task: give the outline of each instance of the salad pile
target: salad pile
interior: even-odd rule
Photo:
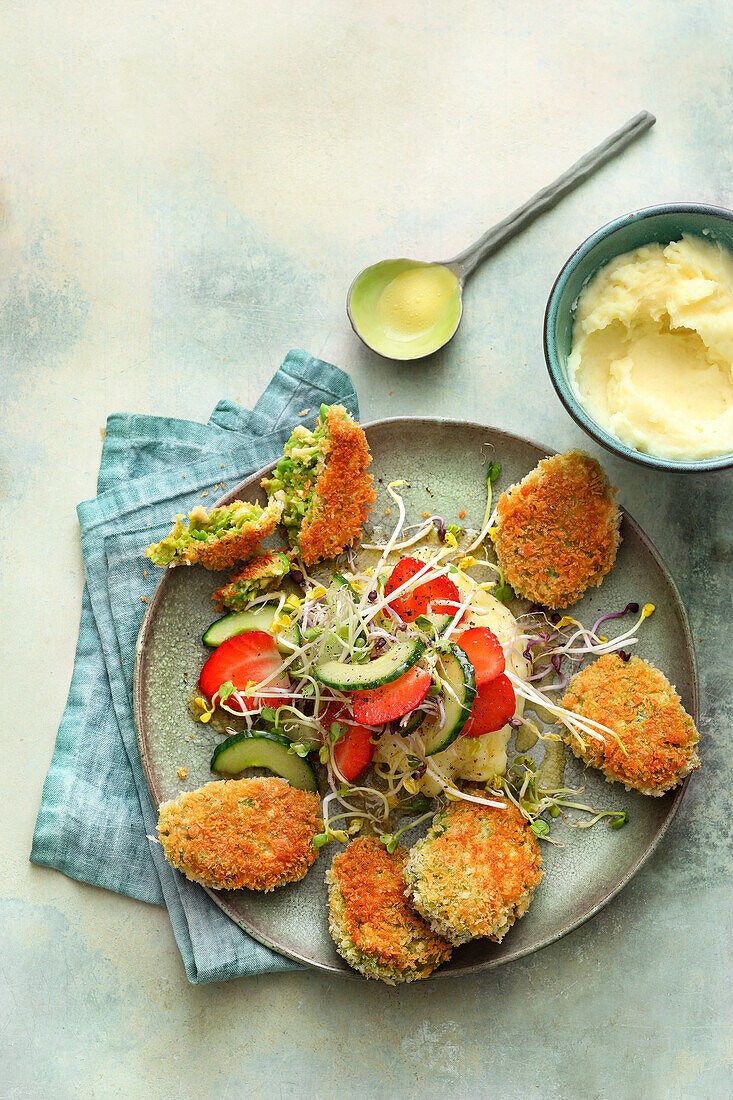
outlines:
[[[560,815],[573,826],[586,827],[606,817],[616,829],[625,823],[622,811],[594,809],[580,801],[580,792],[564,786],[565,750],[561,734],[545,728],[558,723],[584,741],[617,736],[607,727],[563,708],[558,699],[585,656],[616,652],[626,658],[641,623],[654,609],[633,604],[587,628],[574,618],[533,607],[515,617],[506,607],[515,597],[491,552],[496,516],[491,506],[491,484],[500,471],[492,462],[487,476],[488,500],[482,529],[472,534],[433,515],[408,528],[399,480],[387,487],[397,509],[397,522],[388,538],[345,551],[337,574],[312,575],[300,557],[293,555],[285,588],[260,592],[211,625],[202,640],[214,650],[201,671],[195,704],[198,721],[209,722],[218,709],[231,722],[212,759],[212,771],[223,776],[238,775],[248,767],[263,767],[306,789],[318,790],[318,771],[324,777],[323,829],[314,840],[316,847],[363,832],[375,835],[393,852],[401,834],[435,813],[435,797],[503,808],[508,798],[530,822],[534,834],[550,841],[550,820]],[[480,773],[484,792],[463,785],[460,770],[446,766],[459,745],[477,748],[491,743],[495,765]],[[503,637],[477,621],[477,608],[503,607],[511,628]],[[634,615],[634,624],[611,639],[599,632],[605,621]],[[539,739],[546,752],[539,768],[528,753]],[[509,766],[504,751],[513,732],[517,753]]]

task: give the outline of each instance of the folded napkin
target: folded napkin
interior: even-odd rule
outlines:
[[[341,403],[358,418],[358,403],[353,384],[344,372],[303,352],[293,350],[288,356],[251,412],[226,399],[218,404],[207,424],[144,415],[114,414],[108,419],[96,497],[77,506],[86,577],[73,677],[50,768],[44,784],[30,859],[35,863],[56,868],[76,879],[152,903],[166,905],[189,980],[198,983],[303,967],[254,941],[221,911],[201,888],[170,868],[159,845],[147,839],[156,835],[157,813],[148,791],[137,746],[132,707],[132,683],[135,645],[146,604],[161,574],[141,556],[145,546],[162,538],[171,527],[171,517],[198,505],[205,490],[216,500],[218,484],[230,487],[277,458],[296,423],[313,427],[322,403]]]

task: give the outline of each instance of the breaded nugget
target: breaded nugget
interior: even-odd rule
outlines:
[[[282,512],[282,504],[272,499],[264,510],[257,504],[236,500],[230,504],[216,508],[209,512],[202,506],[196,506],[188,515],[186,524],[182,515],[177,516],[175,525],[169,534],[158,544],[151,544],[145,551],[146,556],[157,566],[189,565],[199,562],[210,570],[222,570],[248,558],[256,551],[264,539],[274,532]]]
[[[579,599],[588,586],[598,586],[614,564],[620,539],[619,533],[620,515],[614,499],[615,492],[597,461],[579,452],[570,452],[544,459],[519,483],[501,495],[497,509],[497,536],[495,546],[498,562],[512,588],[520,595],[552,609],[565,608]]]
[[[302,425],[295,429],[271,478],[261,482],[272,499],[281,501],[284,507],[282,517],[291,545],[298,548],[306,566],[334,556],[359,538],[369,510],[375,499],[371,475],[366,473],[371,457],[364,432],[341,405],[322,406],[318,423],[312,433]]]
[[[406,900],[403,872],[408,850],[400,846],[391,854],[376,838],[359,838],[335,857],[326,877],[329,887],[329,928],[339,953],[349,965],[367,977],[379,979],[389,984],[414,981],[426,977],[452,954],[450,945],[434,933]]]
[[[616,654],[605,654],[573,678],[562,701],[566,709],[609,727],[618,735],[626,754],[615,739],[607,735],[603,743],[589,737],[569,732],[565,740],[576,756],[602,771],[608,781],[618,781],[645,794],[657,796],[676,786],[692,771],[701,766],[696,750],[699,735],[692,720],[683,707],[678,694],[663,674],[645,661],[633,656],[626,663]]]
[[[497,809],[464,801],[454,801],[437,815],[428,834],[411,849],[405,871],[405,879],[412,902],[434,931],[457,945],[478,937],[488,937],[499,943],[513,923],[526,912],[541,876],[539,846],[528,822],[513,804],[507,802],[506,809]]]
[[[267,551],[253,556],[242,569],[232,574],[227,585],[222,586],[213,593],[212,598],[216,602],[220,611],[226,607],[233,610],[243,610],[254,597],[278,585],[290,570],[290,563],[284,553]]]
[[[159,806],[158,835],[168,861],[190,879],[213,889],[249,889],[266,891],[302,879],[318,854],[312,841],[319,828],[320,799],[315,793],[294,788],[281,778],[260,777],[212,782]]]

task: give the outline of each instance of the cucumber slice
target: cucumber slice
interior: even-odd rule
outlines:
[[[404,726],[399,726],[397,731],[401,736],[405,736],[414,732],[425,722],[427,715],[424,710],[415,710],[410,716]]]
[[[217,774],[230,777],[238,775],[245,770],[254,767],[267,769],[299,789],[317,792],[318,788],[315,772],[307,761],[296,755],[288,752],[289,740],[276,734],[260,732],[255,733],[243,732],[229,736],[216,748],[211,760],[211,770]]]
[[[330,601],[331,596],[337,595],[339,589],[344,589],[349,593],[353,600],[358,601],[358,594],[348,581],[343,575],[337,573],[333,575],[329,592],[327,597]]]
[[[372,661],[362,664],[353,664],[332,660],[317,665],[314,670],[315,677],[327,685],[344,691],[371,690],[396,680],[417,663],[424,651],[424,645],[416,639],[395,644],[384,654]]]
[[[447,628],[454,616],[449,615],[430,613],[416,617],[415,625],[432,637],[439,638]]]
[[[294,652],[301,644],[301,633],[299,624],[296,620],[287,629],[278,633],[274,637],[275,643],[280,653],[284,656],[291,656]]]
[[[343,656],[344,650],[343,644],[348,638],[348,624],[340,621],[345,618],[344,602],[357,604],[359,598],[357,593],[345,577],[338,573],[333,575],[326,598],[331,611],[332,622],[336,624],[323,637],[321,653],[321,663],[338,660]],[[359,631],[354,638],[355,659],[358,663],[360,653],[364,653],[362,659],[366,659],[367,651],[366,640],[363,636],[363,632]]]
[[[217,647],[232,637],[245,632],[257,630],[269,632],[276,615],[276,605],[270,604],[264,604],[255,611],[233,612],[226,615],[212,623],[203,634],[202,639],[203,643],[210,647]]]
[[[214,649],[230,638],[245,632],[258,630],[271,633],[272,624],[277,616],[277,604],[267,603],[253,611],[232,612],[217,620],[209,626],[202,636],[202,643]],[[276,636],[275,641],[278,648],[285,655],[291,654],[295,648],[301,644],[300,628],[296,622],[291,627]]]
[[[260,719],[264,724],[264,730],[256,731],[284,738],[290,743],[307,744],[312,752],[320,747],[321,742],[314,728],[299,720],[289,713],[283,713],[270,721],[269,715],[261,714]],[[271,709],[276,712],[276,707]]]
[[[424,751],[426,755],[432,755],[445,749],[456,740],[468,720],[476,694],[476,689],[474,668],[464,651],[452,643],[448,643],[438,662],[438,671],[442,679],[447,683],[454,694],[446,690],[443,694],[444,712],[444,719],[442,723],[434,719],[421,733],[424,743]]]

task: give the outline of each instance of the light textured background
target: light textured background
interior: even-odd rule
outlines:
[[[89,888],[27,863],[34,820],[71,671],[83,579],[74,504],[93,494],[104,417],[118,408],[204,419],[222,395],[252,403],[290,346],[301,346],[350,370],[358,386],[364,419],[392,413],[469,415],[560,447],[587,443],[554,397],[542,361],[541,322],[548,289],[565,256],[594,228],[623,211],[662,200],[691,199],[733,205],[731,18],[729,2],[584,0],[583,5],[502,0],[232,3],[1,0],[0,5],[0,350],[3,383],[2,522],[4,648],[2,826],[6,853],[0,904],[0,1095],[4,1098],[253,1096],[302,1097],[717,1098],[731,1093],[730,915],[729,606],[730,480],[721,475],[682,480],[606,460],[623,498],[665,554],[689,606],[703,672],[703,765],[664,844],[624,893],[589,924],[535,956],[486,976],[394,990],[303,973],[194,989],[187,985],[165,911]],[[422,366],[392,366],[362,349],[348,329],[343,302],[351,277],[366,263],[387,256],[444,257],[464,245],[642,107],[659,115],[656,130],[478,271],[468,291],[462,329],[448,351]]]

